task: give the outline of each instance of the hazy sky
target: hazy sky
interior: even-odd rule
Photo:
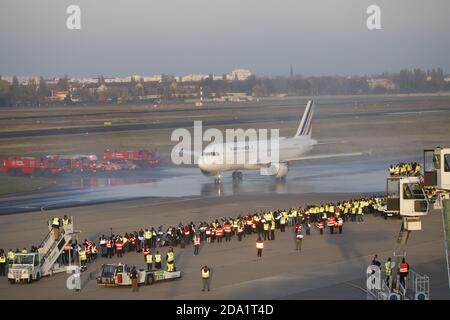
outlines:
[[[450,73],[450,0],[245,0],[0,0],[0,74],[59,76],[67,73],[73,77],[98,76],[123,76],[133,74],[147,75],[165,73],[185,74],[194,73],[209,73],[222,74],[239,67],[247,68],[257,75],[289,75],[289,64],[293,64],[295,73],[305,75],[368,74],[417,67],[426,68],[441,67]],[[381,7],[381,30],[369,31],[366,26],[366,7],[374,3]],[[81,7],[81,30],[67,30],[66,25],[66,8],[73,3]]]

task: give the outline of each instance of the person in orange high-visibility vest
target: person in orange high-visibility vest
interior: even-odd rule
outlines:
[[[403,258],[399,268],[400,283],[406,290],[405,285],[405,280],[408,275],[409,271],[409,265],[406,261],[405,258]]]
[[[259,236],[258,239],[256,241],[257,257],[262,257],[262,253],[264,246],[264,242]]]
[[[119,238],[115,243],[117,255],[117,257],[122,257],[123,251],[123,242],[121,238]]]
[[[106,242],[107,253],[107,257],[112,258],[113,250],[113,243],[111,239],[107,239]]]
[[[231,237],[232,227],[231,223],[228,221],[226,221],[224,225],[225,241],[227,242],[231,241]]]
[[[65,264],[69,264],[67,263],[71,262],[71,248],[72,250],[71,243],[69,242],[64,245],[62,257],[64,265]]]
[[[221,227],[220,225],[216,227],[216,234],[217,242],[220,243],[222,242],[223,230],[222,225]]]
[[[323,235],[324,223],[322,220],[318,222],[318,226],[320,234],[321,235]]]
[[[330,229],[330,233],[332,234],[334,233],[335,219],[333,216],[331,216],[327,218],[327,225],[329,228]]]
[[[201,240],[199,235],[197,233],[194,237],[193,242],[194,240],[194,255],[198,255],[199,253],[200,242]]]

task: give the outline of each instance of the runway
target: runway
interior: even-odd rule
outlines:
[[[163,122],[155,121],[151,123],[121,124],[115,124],[111,126],[96,126],[80,127],[58,128],[33,130],[15,131],[4,131],[0,132],[0,139],[64,135],[99,133],[133,131],[163,129],[190,128],[193,126],[193,121],[171,121]],[[444,117],[449,117],[450,113],[450,106],[438,108],[424,108],[391,110],[387,111],[363,112],[354,112],[322,113],[318,112],[314,119],[320,120],[341,119],[365,119],[375,117],[392,116],[414,114],[420,115],[427,113],[442,113]],[[262,123],[299,121],[301,113],[304,110],[302,105],[301,111],[299,107],[298,117],[280,115],[241,117],[233,117],[214,120],[206,119],[202,119],[204,127],[233,126],[255,123]]]

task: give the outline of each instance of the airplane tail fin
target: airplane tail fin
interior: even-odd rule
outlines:
[[[305,136],[311,137],[312,126],[312,122],[314,110],[314,104],[313,100],[309,100],[308,102],[302,118],[300,124],[294,137]]]

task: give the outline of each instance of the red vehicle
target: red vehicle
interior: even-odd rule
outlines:
[[[128,151],[110,151],[108,150],[104,152],[103,157],[104,161],[109,161],[128,160],[141,167],[155,166],[159,164],[160,158],[159,153],[155,150],[150,150]]]
[[[41,158],[25,157],[15,157],[3,161],[2,172],[8,175],[32,175],[34,174],[39,175],[43,175],[47,176],[60,174],[65,171],[65,165],[64,161],[46,158],[46,157]]]
[[[65,170],[67,172],[75,173],[88,172],[95,172],[103,169],[101,163],[97,162],[97,157],[93,155],[50,155],[46,157],[58,161],[64,162]]]

